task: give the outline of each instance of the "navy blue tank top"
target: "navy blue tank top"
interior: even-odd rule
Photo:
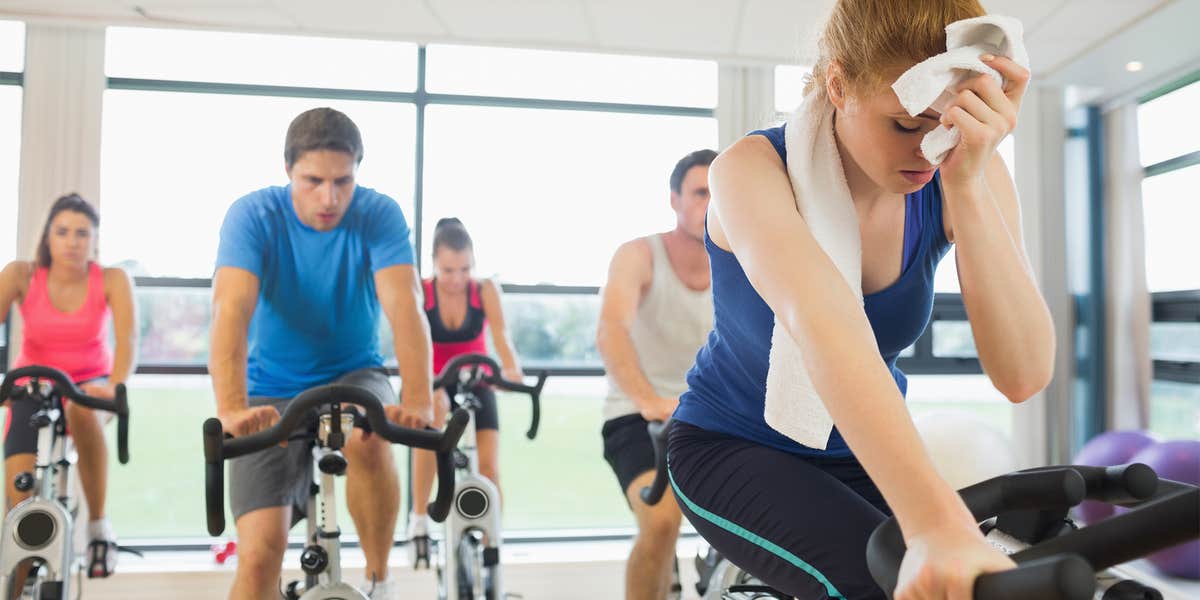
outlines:
[[[715,245],[706,233],[705,244],[711,266],[714,309],[714,327],[687,376],[688,390],[682,397],[675,418],[701,428],[731,435],[800,455],[848,456],[852,453],[835,427],[824,451],[806,447],[772,429],[764,420],[765,390],[774,313],[753,288],[735,256]],[[943,229],[940,175],[936,174],[932,182],[906,197],[902,271],[898,280],[886,288],[864,297],[865,311],[874,332],[878,348],[902,395],[907,391],[907,378],[896,366],[898,355],[920,337],[932,314],[934,272],[950,246]],[[786,166],[783,126],[750,133],[764,136],[772,143]]]

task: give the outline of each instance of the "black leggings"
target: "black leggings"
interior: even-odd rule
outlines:
[[[885,598],[869,575],[865,559],[866,542],[872,530],[892,513],[856,458],[804,457],[675,421],[669,437],[668,458],[673,490],[685,516],[708,543],[730,561],[777,590],[804,599],[842,598],[851,600]]]
[[[9,402],[4,427],[4,455],[6,459],[12,456],[20,454],[37,454],[38,432],[29,422],[39,408],[32,402],[26,401]],[[77,382],[77,386],[89,383],[104,383],[108,381],[107,375]],[[63,403],[64,411],[69,400],[64,399]]]

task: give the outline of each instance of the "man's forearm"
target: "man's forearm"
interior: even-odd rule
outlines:
[[[606,327],[600,336],[599,345],[606,369],[617,385],[639,408],[644,408],[645,404],[658,396],[657,392],[651,384],[640,366],[638,354],[631,337],[626,329],[619,327]]]
[[[399,310],[398,319],[392,324],[395,353],[402,382],[402,401],[408,402],[431,403],[431,380],[432,372],[430,335],[428,325],[423,314],[416,310]]]
[[[246,408],[247,404],[246,373],[247,357],[247,346],[245,333],[238,335],[236,331],[226,331],[221,327],[223,319],[216,317],[214,321],[214,332],[210,349],[209,370],[216,398],[218,415]]]

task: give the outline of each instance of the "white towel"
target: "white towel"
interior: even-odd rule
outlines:
[[[798,111],[789,119],[785,129],[788,174],[792,184],[798,210],[823,251],[828,255],[861,303],[861,242],[857,215],[846,181],[833,132],[833,107],[824,91],[809,92]],[[817,393],[803,359],[802,349],[777,319],[772,334],[764,413],[766,423],[781,434],[810,448],[825,449],[833,426],[833,421]]]
[[[910,68],[893,83],[892,88],[906,111],[914,117],[931,107],[940,113],[953,101],[959,84],[979,73],[989,75],[1002,84],[1002,78],[998,72],[980,60],[980,55],[987,53],[1008,58],[1028,69],[1029,59],[1023,41],[1023,28],[1020,21],[1011,17],[990,15],[955,22],[946,27],[947,41],[947,52],[932,57]],[[960,134],[957,128],[937,127],[923,138],[921,148],[926,159],[935,166],[943,161],[947,153],[960,142]]]

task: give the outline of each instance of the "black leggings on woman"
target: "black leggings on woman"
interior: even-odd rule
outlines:
[[[804,457],[675,421],[669,437],[668,454],[672,488],[685,516],[708,543],[730,561],[777,590],[805,600],[835,598],[852,600],[885,598],[870,576],[865,561],[866,542],[873,529],[891,513],[880,493],[855,457]]]

